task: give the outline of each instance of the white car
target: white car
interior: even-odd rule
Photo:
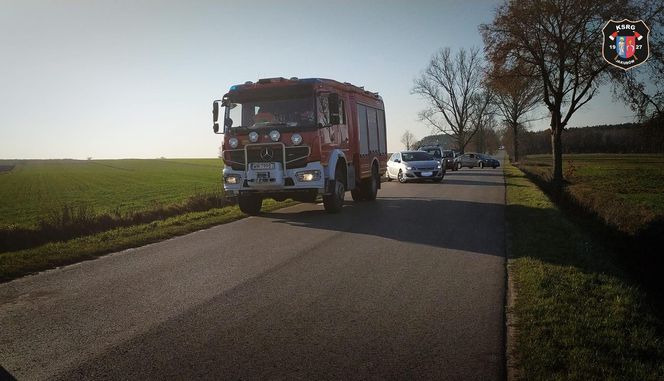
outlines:
[[[438,182],[442,181],[445,174],[445,169],[441,164],[441,162],[428,153],[423,151],[402,151],[393,154],[387,162],[387,166],[386,177],[388,181],[395,179],[402,183],[412,180],[430,180],[434,182]]]

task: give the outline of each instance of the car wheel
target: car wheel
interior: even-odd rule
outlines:
[[[462,167],[461,163],[459,163],[461,162],[457,163],[456,168],[456,170],[460,170]]]
[[[254,195],[241,195],[238,199],[238,204],[241,211],[246,214],[251,215],[259,215],[262,205],[262,198]]]
[[[407,180],[405,176],[402,171],[403,170],[399,170],[399,172],[397,176],[398,181],[401,183],[406,183]]]
[[[333,191],[330,195],[323,195],[323,201],[325,210],[329,213],[336,213],[340,212],[343,206],[345,194],[345,188],[344,183],[337,179],[334,186]]]

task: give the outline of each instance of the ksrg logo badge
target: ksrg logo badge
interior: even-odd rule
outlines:
[[[602,53],[605,60],[612,65],[627,70],[644,63],[649,58],[649,38],[650,30],[642,20],[632,21],[626,19],[621,21],[610,20],[603,29],[603,40]]]

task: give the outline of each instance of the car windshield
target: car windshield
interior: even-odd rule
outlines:
[[[312,98],[308,97],[285,99],[261,100],[247,101],[240,103],[230,103],[227,109],[227,113],[226,117],[230,119],[231,128],[237,128],[241,127],[253,129],[256,128],[274,126],[281,126],[294,127],[314,124],[314,103]]]
[[[402,152],[402,157],[403,161],[409,162],[410,161],[422,161],[433,160],[433,156],[426,152],[422,151],[420,152]]]
[[[454,157],[454,155],[453,151],[443,151],[443,157],[448,158]]]
[[[424,149],[421,151],[429,153],[431,155],[435,158],[439,158],[443,157],[441,155],[440,149],[436,148],[432,148],[428,149]]]

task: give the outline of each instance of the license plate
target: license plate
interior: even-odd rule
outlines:
[[[263,182],[269,182],[270,180],[270,173],[268,172],[257,172],[257,176],[256,181],[260,183]]]
[[[429,177],[432,176],[432,172],[423,172],[422,171],[421,176],[425,177]]]
[[[256,170],[268,170],[273,169],[275,168],[275,164],[271,162],[267,163],[251,163],[251,169]]]

